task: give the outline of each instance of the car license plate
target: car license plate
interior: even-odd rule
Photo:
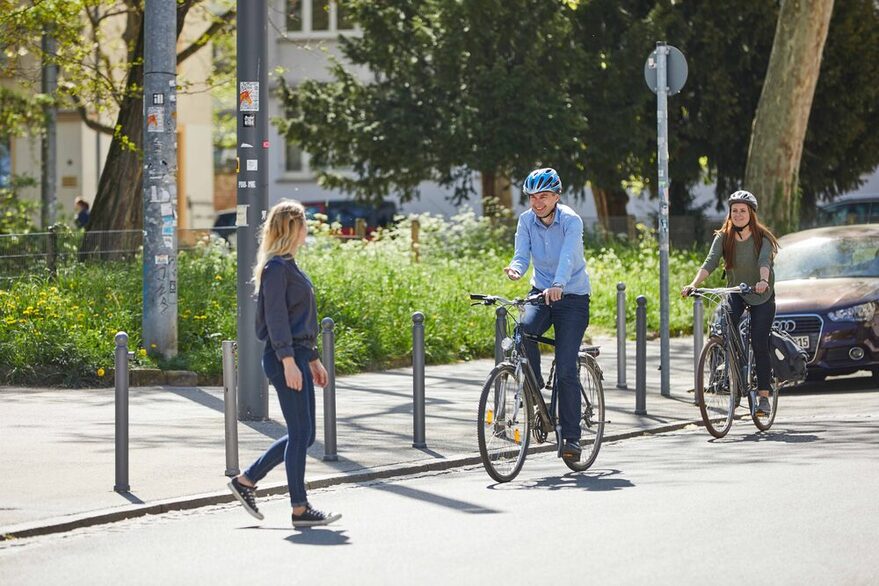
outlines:
[[[792,336],[793,340],[803,349],[809,349],[809,336],[805,336]]]

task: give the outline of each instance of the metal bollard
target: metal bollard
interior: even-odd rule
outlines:
[[[701,298],[697,297],[694,299],[693,314],[694,356],[694,404],[698,405],[698,399],[695,395],[696,381],[700,355],[704,343],[703,338],[704,310]]]
[[[422,312],[416,312],[412,314],[413,326],[413,398],[414,402],[413,417],[413,427],[414,431],[413,448],[426,448],[425,431],[425,360],[424,337],[424,316]]]
[[[222,341],[222,358],[224,398],[225,444],[226,467],[225,475],[231,477],[236,476],[240,473],[238,455],[237,410],[237,390],[238,382],[235,355],[238,344],[234,341]]]
[[[322,334],[322,361],[327,372],[327,383],[324,387],[323,393],[324,415],[324,440],[325,448],[324,461],[338,461],[337,446],[335,391],[335,346],[334,321],[326,316],[321,322]]]
[[[128,445],[129,436],[128,421],[129,386],[129,367],[128,336],[126,332],[118,332],[115,337],[116,348],[115,353],[115,480],[114,491],[126,493],[130,491],[129,478]]]
[[[505,307],[499,307],[496,311],[495,336],[495,360],[497,364],[504,360],[504,352],[501,346],[501,342],[506,336],[506,321],[507,311]]]
[[[626,285],[622,281],[617,284],[617,316],[616,325],[617,347],[617,388],[622,389],[627,389],[626,376],[626,297],[625,291]]]
[[[646,415],[646,340],[647,326],[646,305],[648,300],[642,295],[637,297],[636,320],[636,394],[635,415]]]

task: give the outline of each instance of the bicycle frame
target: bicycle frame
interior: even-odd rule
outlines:
[[[750,287],[743,284],[737,287],[701,290],[698,296],[719,300],[718,307],[720,314],[719,318],[711,325],[710,332],[723,340],[724,348],[728,350],[732,361],[730,372],[735,378],[737,393],[741,396],[747,394],[749,402],[753,402],[755,389],[752,370],[753,360],[753,350],[750,344],[744,341],[750,339],[750,319],[747,324],[747,329],[743,331],[733,326],[729,295],[734,294],[742,294],[750,291]],[[744,347],[747,343],[747,353]]]

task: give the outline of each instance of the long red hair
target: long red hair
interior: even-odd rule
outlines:
[[[776,237],[766,226],[759,222],[756,211],[749,205],[745,204],[749,212],[749,226],[754,242],[755,257],[759,255],[764,237],[768,240],[772,246],[772,256],[778,251],[778,243]],[[726,271],[735,267],[735,251],[734,228],[731,217],[731,205],[727,217],[720,229],[714,233],[724,235],[723,246],[723,254]]]

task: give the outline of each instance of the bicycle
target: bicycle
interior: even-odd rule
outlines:
[[[554,340],[526,333],[522,330],[521,319],[526,305],[544,302],[542,293],[519,299],[510,300],[497,296],[470,294],[476,305],[497,305],[518,310],[516,317],[508,310],[506,314],[505,336],[500,343],[506,358],[494,367],[483,386],[479,403],[477,430],[480,455],[487,473],[497,482],[507,482],[513,480],[521,470],[532,438],[539,443],[546,442],[550,433],[554,432],[560,458],[562,454],[563,441],[558,415],[557,390],[554,359],[544,388],[552,390],[550,403],[548,407],[526,356],[524,346],[525,340],[554,345]],[[573,471],[585,471],[594,463],[603,440],[605,408],[601,369],[596,359],[599,354],[599,346],[581,346],[578,361],[578,376],[582,387],[580,424],[582,453],[579,460],[563,458],[566,465]],[[511,319],[513,323],[512,332],[509,327]]]
[[[716,316],[711,325],[709,337],[700,354],[696,375],[696,400],[704,423],[710,434],[716,438],[723,438],[731,428],[735,410],[740,405],[742,396],[746,396],[752,421],[759,430],[766,431],[773,425],[777,410],[779,384],[776,379],[770,386],[768,399],[772,408],[768,415],[756,410],[757,394],[756,371],[753,350],[749,343],[750,337],[750,320],[743,317],[740,324],[740,330],[736,331],[731,318],[728,295],[735,294],[743,295],[751,292],[751,287],[743,283],[736,287],[694,289],[690,296],[703,298],[717,305]]]

